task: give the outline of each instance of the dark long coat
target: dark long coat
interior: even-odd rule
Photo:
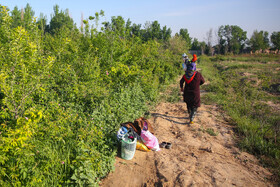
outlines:
[[[189,108],[190,107],[200,107],[200,85],[202,85],[205,81],[202,75],[198,72],[195,73],[193,80],[189,83],[187,83],[184,78],[184,75],[180,81],[180,88],[183,88],[184,82],[185,84],[183,98],[184,98],[184,102],[186,102]]]

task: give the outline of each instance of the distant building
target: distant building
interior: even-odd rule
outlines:
[[[203,54],[201,52],[201,50],[189,50],[189,53],[193,55],[194,54],[199,55]]]

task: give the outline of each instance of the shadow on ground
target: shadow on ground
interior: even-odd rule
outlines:
[[[190,118],[186,117],[178,117],[170,116],[165,114],[155,113],[151,113],[151,116],[155,117],[159,117],[166,120],[177,124],[185,125],[189,124],[186,122],[182,122],[176,120],[186,120]]]

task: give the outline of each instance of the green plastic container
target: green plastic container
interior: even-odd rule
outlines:
[[[136,148],[137,140],[136,136],[135,138],[134,136],[134,141],[132,141],[128,138],[128,134],[127,133],[121,141],[121,157],[126,160],[131,160],[134,156]]]

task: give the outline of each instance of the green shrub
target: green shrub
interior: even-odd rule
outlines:
[[[267,91],[273,93],[271,89],[271,85],[277,85],[277,81],[280,79],[279,75],[271,70],[276,68],[274,63],[264,63],[279,60],[276,56],[263,55],[259,56],[252,56],[248,57],[240,56],[216,56],[209,59],[208,61],[205,56],[200,62],[202,73],[208,83],[210,83],[202,87],[210,93],[203,97],[209,102],[214,102],[220,105],[227,113],[231,118],[233,124],[236,124],[238,131],[242,138],[240,142],[240,146],[250,152],[262,158],[263,158],[264,163],[280,172],[277,166],[280,162],[279,157],[280,151],[279,142],[280,138],[279,129],[277,126],[280,116],[279,111],[275,111],[272,107],[266,104],[267,101],[273,101],[277,102],[280,96],[268,94]],[[249,72],[247,76],[245,72]],[[210,129],[209,133],[213,133]],[[257,81],[259,85],[256,86]]]
[[[63,27],[55,32],[56,35],[42,34],[33,21],[26,29],[22,27],[11,28],[11,18],[6,9],[0,8],[0,19],[0,109],[0,186],[93,186],[98,185],[99,180],[113,170],[117,150],[116,143],[116,133],[121,123],[134,120],[144,115],[152,104],[155,104],[158,99],[161,88],[173,81],[177,76],[179,71],[177,55],[170,52],[163,43],[152,41],[144,42],[136,37],[119,37],[119,33],[106,30],[99,32],[93,29],[90,35]]]

